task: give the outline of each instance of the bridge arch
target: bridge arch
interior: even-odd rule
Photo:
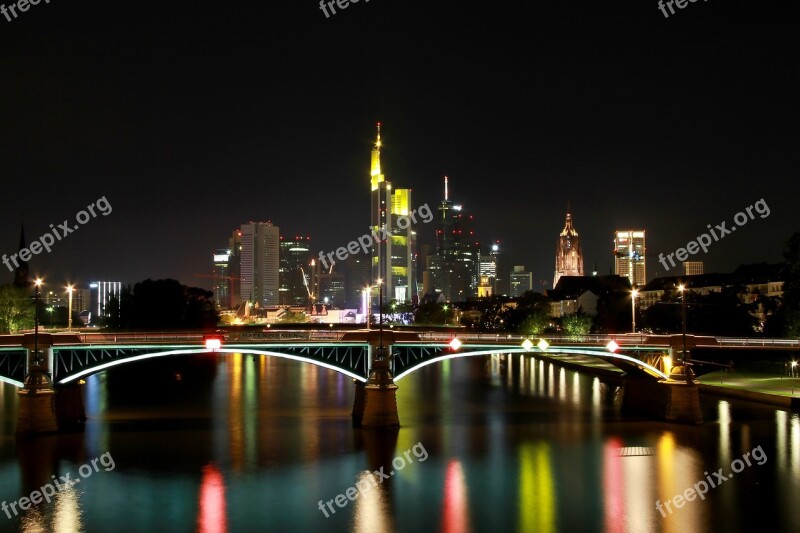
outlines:
[[[107,355],[105,362],[89,362],[87,357],[86,363],[73,370],[73,364],[68,370],[62,358],[68,357],[66,353],[57,354],[54,360],[55,384],[65,384],[84,377],[118,366],[144,360],[164,357],[209,354],[215,353],[234,354],[243,354],[276,357],[314,365],[337,372],[362,382],[367,381],[367,345],[362,346],[320,346],[316,347],[298,346],[294,349],[295,353],[286,353],[292,351],[288,346],[281,351],[255,347],[226,347],[211,351],[206,348],[185,347],[181,348],[171,347],[159,347],[155,349],[140,348],[133,350],[124,350],[115,354],[113,348],[104,346],[103,350]],[[76,352],[75,346],[67,352]]]
[[[393,380],[398,381],[409,374],[425,366],[442,361],[466,357],[501,354],[527,354],[531,355],[553,353],[575,354],[586,355],[603,359],[608,359],[610,363],[623,370],[629,370],[632,366],[657,380],[668,379],[667,375],[657,368],[633,357],[623,354],[610,352],[606,350],[596,350],[568,347],[550,346],[546,352],[538,352],[521,348],[499,347],[487,349],[477,349],[470,351],[469,346],[464,345],[456,352],[425,358],[405,368],[395,376]],[[407,345],[406,349],[412,347]]]

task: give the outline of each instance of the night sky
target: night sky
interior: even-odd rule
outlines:
[[[742,263],[780,261],[784,241],[797,229],[798,179],[798,22],[798,2],[699,0],[665,19],[655,0],[600,2],[507,2],[362,0],[326,19],[315,0],[252,3],[172,0],[163,2],[44,0],[11,22],[0,16],[0,229],[0,254],[16,253],[21,218],[30,241],[105,195],[114,212],[90,221],[31,262],[31,272],[43,274],[49,284],[172,277],[191,285],[211,286],[193,273],[210,273],[212,251],[225,245],[232,229],[249,220],[272,220],[284,235],[311,235],[315,255],[344,245],[366,232],[369,221],[369,156],[377,121],[383,122],[383,169],[395,187],[411,187],[414,205],[441,201],[443,175],[449,175],[451,197],[474,216],[480,242],[502,241],[504,270],[521,263],[547,284],[552,281],[555,247],[569,201],[582,240],[587,274],[596,261],[601,274],[612,269],[612,232],[618,228],[647,229],[648,278],[667,274],[656,260],[721,222],[764,197],[772,214],[752,221],[692,259],[706,261],[706,272],[730,271]],[[433,242],[433,224],[418,228],[422,242]],[[0,282],[13,278],[2,266]]]

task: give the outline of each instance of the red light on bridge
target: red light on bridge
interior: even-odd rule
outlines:
[[[615,340],[612,339],[606,346],[609,351],[613,353],[618,349],[619,349],[619,345],[617,344]]]
[[[222,342],[220,338],[205,338],[205,346],[207,350],[211,351],[215,351],[221,349],[221,342]]]
[[[461,347],[462,343],[458,338],[455,337],[450,341],[449,346],[450,346],[452,350],[456,351]]]

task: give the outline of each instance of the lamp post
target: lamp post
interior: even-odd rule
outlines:
[[[383,289],[382,291],[383,284],[383,280],[379,278],[377,281],[379,288],[379,329],[380,347],[382,351],[383,349],[382,333],[383,327],[382,303],[383,301]]]
[[[40,288],[42,284],[42,280],[38,277],[35,281],[35,320],[34,343],[34,363],[38,366],[39,362],[38,339],[39,311],[39,306]]]
[[[678,287],[681,294],[682,322],[682,332],[683,354],[683,365],[685,369],[686,382],[691,382],[691,377],[689,373],[691,364],[690,360],[690,356],[687,355],[686,342],[686,287],[681,283]]]
[[[633,288],[632,293],[632,333],[636,333],[635,314],[635,308],[636,310],[635,304],[636,298],[638,294],[638,289]]]
[[[72,327],[72,314],[73,292],[73,286],[67,286],[68,298],[68,331],[71,331]]]

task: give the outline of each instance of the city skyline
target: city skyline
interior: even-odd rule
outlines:
[[[25,61],[7,63],[7,98],[0,111],[12,128],[3,133],[5,197],[0,215],[0,253],[15,254],[22,220],[31,241],[102,194],[114,205],[114,212],[56,243],[51,252],[32,257],[31,271],[53,282],[174,278],[188,285],[211,285],[192,276],[209,272],[208,253],[224,243],[229,230],[248,220],[272,220],[292,234],[310,235],[318,251],[335,249],[368,231],[365,153],[373,146],[375,122],[382,122],[387,141],[381,155],[393,181],[414,190],[414,204],[437,204],[444,175],[478,222],[476,232],[481,245],[502,241],[505,276],[515,263],[535,273],[535,289],[553,276],[552,238],[563,228],[563,208],[568,202],[580,225],[585,270],[596,264],[600,275],[614,271],[608,236],[619,227],[646,228],[648,236],[648,277],[670,275],[651,256],[674,251],[712,225],[764,197],[774,212],[699,254],[707,272],[732,270],[743,263],[780,261],[783,244],[795,229],[790,202],[798,186],[788,117],[793,109],[794,73],[783,65],[792,58],[781,29],[765,25],[784,8],[773,6],[709,5],[666,21],[650,6],[542,7],[529,27],[500,10],[479,15],[474,6],[444,3],[423,8],[429,18],[419,36],[428,55],[402,47],[403,22],[414,19],[413,10],[382,3],[324,19],[311,5],[245,6],[220,18],[207,9],[163,8],[157,22],[145,14],[92,2],[72,9],[54,4],[5,25],[0,41],[13,51],[13,43],[27,42]],[[256,58],[246,50],[265,50],[291,36],[290,28],[261,32],[257,20],[303,21],[303,44],[282,55],[268,56],[269,75],[244,68]],[[215,27],[214,36],[198,45],[207,53],[188,55],[173,27]],[[340,42],[342,51],[363,40],[371,23],[383,24],[381,46],[349,54],[324,48],[323,43]],[[744,54],[714,44],[723,38],[743,46],[755,38],[761,46]],[[63,90],[50,100],[46,81],[55,67]],[[618,35],[608,36],[597,20],[625,21]],[[242,94],[232,93],[223,80],[233,75],[243,76]],[[573,30],[560,36],[550,22],[567,20]],[[113,67],[120,58],[135,58],[126,74]],[[131,88],[127,76],[160,81]],[[121,14],[127,22],[111,31],[106,23]],[[418,245],[433,244],[433,236],[424,227]],[[604,56],[590,48],[597,38],[606,43]],[[704,30],[712,18],[723,21],[710,33]],[[760,75],[741,79],[738,73],[749,68]],[[486,46],[505,52],[499,56],[482,52]],[[551,49],[538,46],[539,39],[549,39]],[[192,232],[184,232],[185,220],[192,220]],[[208,76],[209,63],[221,74]],[[638,74],[622,64],[638,64]],[[477,32],[489,21],[493,29]]]

